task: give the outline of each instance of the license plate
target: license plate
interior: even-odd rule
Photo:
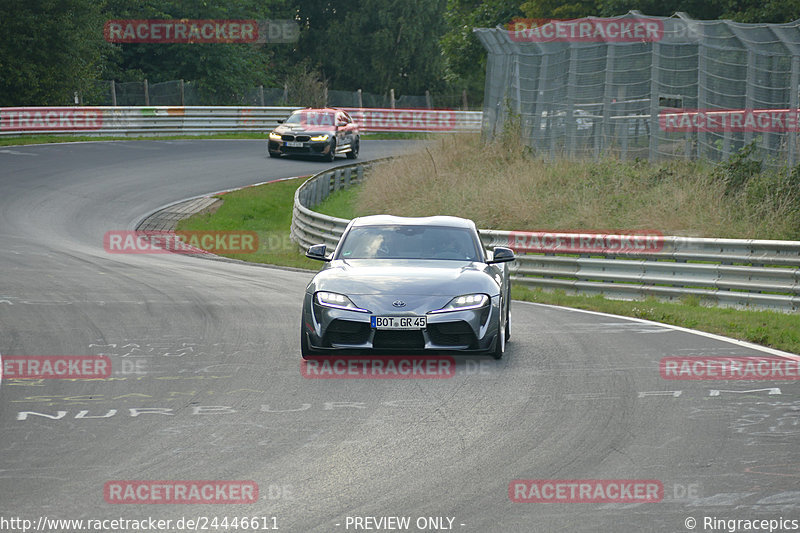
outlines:
[[[386,317],[371,316],[371,327],[374,329],[413,330],[426,329],[427,317],[423,316]]]
[[[303,147],[304,145],[304,143],[303,142],[295,141],[287,141],[286,144],[287,147]]]

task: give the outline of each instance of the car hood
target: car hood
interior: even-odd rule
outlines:
[[[295,134],[305,133],[312,134],[334,134],[334,127],[316,126],[311,127],[302,125],[282,125],[275,128],[274,133],[279,134],[284,134],[288,133]]]
[[[486,264],[467,261],[445,260],[410,260],[379,259],[375,260],[340,260],[332,261],[327,268],[317,274],[309,286],[309,291],[325,290],[351,295],[384,295],[395,297],[406,295],[451,296],[473,293],[485,293],[492,297],[499,294],[499,279],[496,279],[497,273]]]

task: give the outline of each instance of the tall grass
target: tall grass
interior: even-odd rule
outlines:
[[[653,163],[612,159],[577,161],[543,159],[530,155],[525,148],[507,141],[484,145],[477,135],[454,135],[435,138],[420,152],[377,165],[358,193],[354,208],[357,215],[385,213],[407,216],[450,215],[472,218],[479,227],[512,230],[548,229],[557,230],[658,230],[665,234],[711,237],[775,239],[800,239],[800,194],[796,188],[775,185],[784,183],[785,171],[758,173],[733,193],[711,163],[683,161]]]

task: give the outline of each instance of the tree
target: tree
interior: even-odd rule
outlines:
[[[480,101],[483,97],[487,55],[485,50],[473,33],[473,28],[488,27],[493,28],[499,24],[504,25],[524,14],[520,9],[520,0],[488,0],[484,1],[468,0],[448,0],[445,18],[446,33],[441,38],[441,45],[444,57],[444,80],[455,88],[467,90],[474,100]]]
[[[3,74],[0,80],[0,105],[7,106],[40,105],[72,105],[74,92],[83,93],[91,87],[90,80],[96,79],[101,72],[107,55],[112,48],[103,39],[102,31],[104,20],[101,12],[102,4],[94,0],[6,0],[0,3],[0,18],[3,22],[3,29],[0,33],[0,70]]]
[[[438,40],[443,31],[443,16],[446,0],[354,0],[346,3],[321,0],[304,0],[297,5],[298,19],[301,25],[301,37],[296,50],[296,60],[307,58],[317,65],[333,87],[343,90],[362,89],[384,95],[392,88],[401,93],[418,94],[441,84],[441,55]]]
[[[118,81],[140,81],[144,79],[154,82],[182,79],[196,82],[201,102],[208,104],[236,104],[242,94],[259,85],[277,85],[279,77],[272,63],[275,48],[290,45],[280,44],[270,45],[231,43],[128,43],[115,45],[116,50],[105,75]],[[108,19],[243,19],[292,18],[293,11],[285,0],[243,0],[233,3],[216,0],[209,0],[202,3],[184,3],[179,0],[144,0],[132,3],[128,0],[109,0],[105,13]]]

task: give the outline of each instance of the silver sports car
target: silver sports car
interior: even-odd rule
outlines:
[[[500,359],[510,334],[509,323],[510,281],[506,262],[514,260],[514,253],[508,248],[497,247],[490,253],[483,249],[476,226],[471,220],[445,216],[414,218],[377,215],[353,219],[348,225],[334,252],[329,257],[325,245],[310,246],[306,256],[327,263],[306,288],[303,306],[301,330],[301,354],[305,357],[343,350],[425,350],[488,353]]]

